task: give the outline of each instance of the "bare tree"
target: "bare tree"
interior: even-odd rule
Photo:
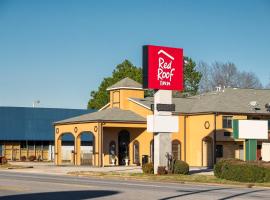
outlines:
[[[239,71],[235,65],[234,63],[230,62],[225,63],[219,62],[215,62],[210,65],[204,62],[200,62],[198,66],[198,71],[200,71],[202,75],[202,77],[199,88],[200,88],[200,93],[207,92],[214,90],[216,86],[227,87],[249,88],[262,88],[262,85],[260,81],[256,75],[252,72]]]
[[[238,77],[238,71],[234,63],[229,62],[227,63],[216,62],[212,64],[212,68],[211,79],[212,88],[215,88],[216,86],[229,87],[237,87]]]
[[[199,64],[197,66],[197,70],[202,74],[202,78],[201,78],[199,86],[199,91],[200,93],[204,92],[208,92],[213,90],[213,88],[211,82],[211,66],[210,66],[205,62],[199,62]]]
[[[238,87],[241,88],[252,88],[261,89],[263,87],[260,81],[256,75],[252,72],[239,72],[238,77],[239,77],[238,80],[239,78]]]

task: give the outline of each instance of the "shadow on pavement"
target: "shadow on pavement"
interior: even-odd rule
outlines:
[[[166,200],[175,198],[187,196],[201,193],[209,192],[214,191],[221,190],[232,189],[230,188],[213,188],[215,189],[200,190],[190,192],[186,193],[173,196],[162,198],[159,200]],[[185,192],[187,191],[178,190],[178,192]]]
[[[1,200],[54,200],[67,199],[78,200],[95,198],[109,196],[114,195],[119,193],[121,193],[117,191],[103,190],[84,190],[80,191],[68,191],[48,192],[40,193],[22,194],[12,195],[0,197]]]
[[[190,175],[195,174],[204,173],[209,172],[213,172],[213,169],[209,168],[210,169],[196,169],[190,170],[189,174],[192,174]]]
[[[255,191],[250,191],[237,194],[233,195],[223,198],[219,199],[220,200],[225,200],[237,197],[246,195],[247,194],[259,192],[264,191],[266,190],[253,190]]]

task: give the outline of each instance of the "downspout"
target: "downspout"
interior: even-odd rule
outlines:
[[[98,134],[99,132],[98,136],[99,150],[99,156],[98,154],[99,160],[99,167],[102,167],[103,165],[103,129],[102,122],[98,122]]]
[[[184,115],[184,160],[186,163],[186,115]]]
[[[213,153],[214,159],[214,166],[216,163],[216,121],[217,113],[215,113],[214,122],[214,149]]]

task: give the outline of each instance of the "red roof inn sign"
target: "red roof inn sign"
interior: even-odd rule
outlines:
[[[147,45],[143,47],[143,87],[151,89],[172,90],[183,90],[183,66],[184,62],[183,57],[183,49],[179,48],[164,47],[160,46]]]

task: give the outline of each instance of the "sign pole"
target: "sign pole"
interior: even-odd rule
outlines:
[[[145,45],[143,48],[143,87],[147,89],[154,89],[158,91],[154,95],[153,115],[147,115],[147,131],[154,133],[154,173],[157,174],[158,168],[159,166],[168,167],[168,159],[167,155],[171,155],[172,149],[172,145],[171,136],[173,132],[178,132],[179,128],[178,120],[178,116],[172,116],[172,112],[175,111],[175,106],[172,102],[172,91],[175,90],[181,91],[184,89],[183,80],[183,49],[177,48],[149,45]]]
[[[168,167],[167,166],[167,162],[166,154],[171,154],[172,149],[171,142],[171,133],[169,132],[155,132],[154,135],[154,173],[157,174],[158,168],[160,166]],[[154,95],[154,117],[157,116],[171,116],[172,114],[171,112],[165,111],[158,111],[157,109],[157,105],[160,104],[172,104],[172,91],[170,90],[158,90]],[[165,126],[170,126],[170,124],[166,124]],[[159,122],[155,122],[153,123],[157,123]]]

